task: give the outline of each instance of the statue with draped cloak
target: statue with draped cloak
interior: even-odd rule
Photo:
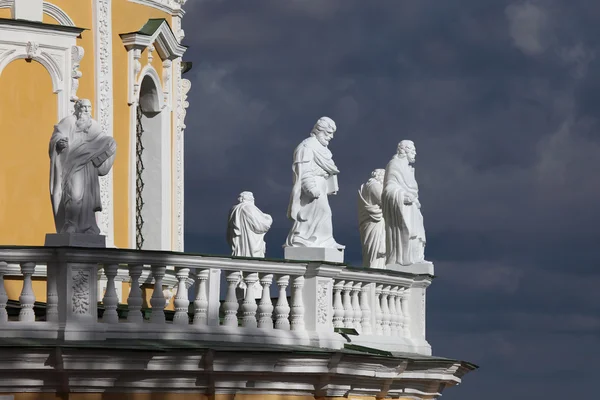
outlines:
[[[358,207],[359,229],[361,239],[363,266],[374,268],[385,268],[386,255],[385,248],[386,244],[385,235],[385,224],[381,204],[381,200],[385,170],[383,169],[376,169],[371,174],[371,178],[364,184],[360,188],[358,192]]]
[[[301,142],[296,148],[293,155],[293,186],[287,213],[288,218],[294,222],[287,238],[285,247],[313,247],[342,249],[346,246],[338,244],[333,237],[332,214],[327,195],[335,195],[338,191],[337,175],[340,173],[332,158],[332,154],[328,147],[329,142],[333,137],[336,130],[336,126],[333,120],[327,117],[321,117],[314,126],[309,137]]]
[[[264,236],[270,228],[272,223],[272,217],[265,213],[255,206],[253,192],[244,191],[240,194],[238,199],[239,203],[232,208],[229,215],[227,234],[227,240],[232,249],[232,255],[236,256],[264,258],[266,251],[266,244],[264,240]]]
[[[79,233],[99,235],[100,231],[96,221],[95,213],[102,210],[100,192],[99,177],[108,174],[113,164],[116,153],[116,143],[113,138],[103,133],[99,124],[91,118],[91,102],[86,99],[81,99],[76,102],[74,114],[63,119],[55,126],[49,145],[50,167],[50,193],[56,229],[57,233]]]
[[[397,153],[388,164],[386,168],[382,196],[382,207],[386,230],[386,264],[409,265],[424,261],[424,251],[426,240],[423,219],[418,193],[418,186],[415,176],[414,169],[410,164],[414,163],[416,158],[416,149],[413,142],[409,140],[402,140],[398,146]]]

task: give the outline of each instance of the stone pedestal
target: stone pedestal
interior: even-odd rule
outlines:
[[[344,250],[340,249],[315,247],[284,247],[284,258],[287,260],[312,261],[317,261],[341,263],[344,263]]]
[[[76,233],[62,233],[58,234],[46,234],[44,246],[49,247],[83,247],[106,248],[106,237],[103,235],[99,235]]]
[[[432,262],[426,261],[421,262],[409,265],[389,264],[385,266],[385,270],[386,269],[399,272],[412,274],[419,275],[434,275],[434,267]]]
[[[59,260],[47,264],[47,321],[56,322],[64,326],[64,339],[75,340],[87,340],[94,339],[93,330],[85,328],[97,323],[97,285],[98,263],[84,263],[64,262]],[[81,234],[73,233],[66,233],[62,234],[46,234],[45,247],[73,247],[106,248],[106,238],[102,235]],[[68,252],[68,248],[63,250]]]

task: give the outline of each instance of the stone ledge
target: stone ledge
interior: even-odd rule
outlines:
[[[284,247],[284,258],[287,260],[312,261],[319,261],[340,263],[344,263],[344,250],[340,249],[316,247]]]
[[[83,247],[102,248],[106,248],[106,237],[103,235],[99,235],[76,233],[62,233],[60,234],[46,234],[45,242],[44,246],[49,247],[61,247],[65,246],[72,247]]]

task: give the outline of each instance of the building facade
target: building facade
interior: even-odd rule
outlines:
[[[0,229],[0,244],[42,245],[46,233],[54,231],[48,185],[49,173],[48,143],[54,124],[72,113],[75,100],[85,97],[92,102],[93,115],[107,134],[115,138],[118,148],[113,170],[101,182],[103,211],[98,214],[98,222],[111,247],[183,251],[183,141],[186,95],[191,83],[181,76],[189,67],[182,59],[186,49],[181,43],[184,33],[181,27],[184,0],[0,0],[0,85],[3,94],[0,98],[1,134],[9,150],[0,161],[0,218],[5,228]]]

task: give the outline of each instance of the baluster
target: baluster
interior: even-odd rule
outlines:
[[[254,291],[254,286],[258,280],[258,273],[248,273],[244,279],[246,286],[246,290],[245,297],[242,304],[242,327],[252,327],[257,328],[257,323],[256,314],[257,308]]]
[[[226,279],[228,286],[226,295],[225,300],[222,305],[222,309],[225,315],[223,323],[224,326],[233,326],[237,327],[238,325],[237,310],[238,312],[239,305],[236,294],[236,288],[238,283],[240,279],[240,272],[231,272],[227,275]]]
[[[303,293],[304,282],[305,278],[303,276],[299,276],[294,278],[293,282],[291,316],[291,330],[305,330],[304,315],[305,311],[302,293]]]
[[[381,296],[383,288],[383,285],[377,285],[376,288],[375,310],[376,314],[376,328],[375,326],[376,335],[383,335],[383,313],[381,307]]]
[[[50,261],[47,265],[47,292],[46,315],[46,321],[51,322],[58,322],[58,289],[57,284],[58,264]]]
[[[273,320],[272,315],[274,308],[272,304],[270,293],[270,287],[272,283],[273,278],[273,274],[267,274],[262,276],[260,280],[260,284],[262,285],[262,296],[258,308],[258,313],[259,319],[258,324],[258,328],[267,329],[273,329]]]
[[[150,302],[152,309],[150,320],[151,323],[165,324],[165,317],[164,308],[166,304],[166,300],[163,293],[163,289],[162,284],[163,280],[166,270],[166,266],[156,265],[151,265],[151,269],[154,280],[154,287]]]
[[[35,314],[33,309],[35,301],[35,297],[32,285],[32,276],[35,271],[36,264],[32,262],[22,262],[20,265],[23,276],[23,288],[19,300],[21,304],[21,309],[19,315],[19,321],[31,322],[35,322]]]
[[[353,328],[353,311],[351,299],[351,293],[354,283],[353,281],[349,281],[345,283],[343,293],[344,318],[343,319],[345,328]]]
[[[362,334],[367,335],[372,334],[371,315],[371,310],[369,304],[370,284],[366,284],[361,288],[360,298],[360,302],[362,315],[361,322]]]
[[[396,298],[396,309],[398,317],[398,330],[397,335],[400,336],[404,336],[404,329],[405,323],[404,314],[402,310],[402,297],[404,292],[404,288],[400,287],[399,288]]]
[[[5,290],[4,280],[4,276],[8,271],[8,264],[2,260],[0,263],[0,323],[8,322],[8,315],[6,309],[8,298],[7,294]]]
[[[117,276],[118,272],[119,265],[115,264],[106,264],[104,267],[104,272],[107,278],[107,284],[105,293],[102,301],[105,309],[102,320],[107,323],[118,323],[118,315],[117,311],[118,303],[118,298],[115,286],[115,277]]]
[[[207,281],[211,270],[205,269],[206,270],[196,271],[196,297],[194,303],[194,312],[193,325],[207,325],[208,319],[208,310]]]
[[[391,288],[389,295],[388,300],[390,316],[390,324],[391,336],[398,336],[398,316],[396,306],[396,297],[398,293],[398,286]]]
[[[362,332],[361,322],[362,314],[359,299],[359,294],[361,290],[362,283],[358,282],[353,286],[351,294],[352,296],[353,320],[353,326],[357,331]]]
[[[141,310],[143,302],[142,295],[142,291],[140,287],[139,280],[144,266],[140,264],[129,264],[130,288],[130,292],[127,300],[128,310],[127,322],[138,323],[143,322],[143,317]]]
[[[390,316],[388,304],[388,298],[390,291],[390,286],[383,287],[381,298],[381,306],[383,318],[382,317],[383,333],[384,336],[391,336],[390,321]]]
[[[188,290],[186,286],[186,283],[189,276],[190,270],[189,268],[178,268],[176,272],[176,277],[178,281],[177,292],[174,300],[173,300],[175,312],[173,319],[173,324],[185,325],[189,324],[189,317],[188,313],[189,307],[189,299]]]
[[[286,289],[289,283],[290,275],[286,275],[278,278],[277,283],[279,287],[279,295],[277,303],[275,308],[276,318],[275,325],[275,329],[290,330],[290,324],[288,319],[290,311],[287,299]]]
[[[411,320],[408,307],[408,298],[410,294],[410,289],[406,288],[403,293],[402,300],[402,311],[404,319],[404,328],[403,326],[404,335],[407,339],[411,337],[410,330],[410,320]]]
[[[334,312],[333,317],[333,323],[335,328],[343,328],[344,326],[343,320],[344,316],[344,309],[342,301],[342,297],[341,293],[343,289],[345,281],[337,281],[334,286],[334,291],[333,308]]]

